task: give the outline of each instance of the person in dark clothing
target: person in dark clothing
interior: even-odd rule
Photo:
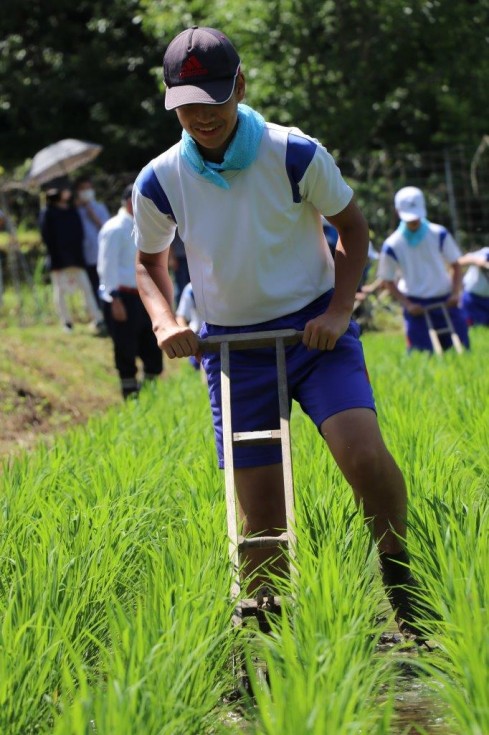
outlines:
[[[169,266],[173,276],[175,292],[174,296],[175,304],[178,305],[185,287],[190,282],[190,278],[186,254],[184,244],[179,234],[177,229],[175,233],[174,239],[170,247]]]
[[[136,282],[135,245],[133,233],[132,186],[128,185],[123,192],[119,212],[102,226],[99,234],[98,267],[105,317],[114,346],[115,366],[119,375],[121,392],[124,399],[137,395],[141,387],[137,377],[137,358],[141,359],[143,370],[143,382],[155,381],[163,370],[163,354],[157,343],[149,316],[139,295]]]
[[[67,300],[67,296],[77,290],[82,290],[87,311],[95,328],[98,329],[103,322],[102,314],[96,302],[85,267],[83,251],[83,228],[79,214],[71,202],[71,192],[66,189],[49,189],[46,195],[46,207],[41,214],[40,219],[41,236],[48,252],[50,276],[52,282],[54,303],[64,331],[71,332],[73,328],[73,321]]]

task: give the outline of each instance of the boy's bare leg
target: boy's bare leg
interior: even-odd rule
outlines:
[[[385,446],[375,414],[371,409],[360,408],[343,411],[322,422],[321,431],[336,462],[353,490],[357,504],[362,504],[365,517],[371,519],[373,534],[380,552],[395,554],[403,550],[402,540],[406,537],[407,497],[406,486],[401,472]]]
[[[413,595],[418,584],[409,571],[409,558],[404,548],[407,513],[407,494],[403,476],[385,445],[380,431],[375,413],[369,409],[352,409],[337,414],[323,422],[321,431],[340,469],[353,490],[357,504],[361,504],[379,550],[383,581],[401,631],[413,634],[419,639],[425,638],[423,630],[417,620],[433,618],[433,612],[425,608],[424,614]],[[282,465],[271,466],[237,471],[236,479],[241,517],[244,521],[244,533],[277,534],[286,525],[283,492]],[[246,576],[253,575],[258,566],[267,560],[263,570],[254,576],[248,587],[250,593],[267,581],[267,570],[279,571],[285,575],[288,571],[284,556],[277,558],[274,550],[249,550],[245,567]]]
[[[402,540],[406,534],[407,500],[406,487],[401,473],[384,444],[375,414],[372,410],[359,408],[344,411],[329,418],[321,425],[321,431],[340,469],[352,487],[357,504],[362,504],[366,518],[371,520],[373,534],[380,552],[395,554],[402,551]],[[282,464],[276,464],[260,467],[235,470],[239,517],[243,522],[243,534],[278,535],[286,526]],[[266,561],[278,557],[275,549],[249,549],[244,556],[246,577],[253,575],[256,569]],[[248,590],[252,591],[267,582],[266,563],[262,572],[258,573],[250,583]],[[287,562],[283,559],[267,568],[287,573]]]
[[[378,546],[382,577],[387,595],[395,612],[396,618],[401,632],[413,635],[420,641],[427,638],[419,622],[433,618],[433,612],[424,605],[420,605],[416,597],[417,583],[409,570],[409,557],[405,549],[407,509],[407,495],[403,476],[384,444],[374,411],[367,409],[353,409],[336,414],[322,423],[321,431],[339,467],[352,487],[357,504],[361,504]]]
[[[244,535],[279,535],[286,527],[286,518],[282,464],[275,464],[265,466],[235,470],[235,480],[238,499],[238,516],[243,525],[242,531]],[[276,574],[287,574],[287,564],[284,555],[276,549],[256,549],[247,549],[242,556],[244,563],[244,577],[249,580],[247,587],[249,595],[265,584],[269,585],[267,570]]]

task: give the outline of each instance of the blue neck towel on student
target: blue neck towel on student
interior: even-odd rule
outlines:
[[[238,104],[238,126],[235,134],[225,153],[223,161],[218,164],[212,163],[204,160],[194,139],[183,129],[182,134],[181,154],[194,171],[210,182],[224,189],[230,189],[228,181],[221,175],[220,171],[240,170],[247,168],[256,158],[265,127],[265,120],[261,115],[247,105]]]
[[[414,231],[410,230],[405,222],[401,221],[398,228],[403,237],[405,238],[409,246],[416,247],[424,238],[428,231],[429,224],[427,220],[423,219],[418,229]]]

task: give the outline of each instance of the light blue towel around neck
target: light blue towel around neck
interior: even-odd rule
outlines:
[[[228,182],[218,171],[241,170],[247,168],[256,158],[265,127],[265,120],[260,114],[247,105],[238,104],[238,124],[236,132],[225,153],[222,163],[216,164],[204,160],[194,139],[183,129],[182,134],[181,154],[194,171],[210,182],[224,189],[231,188]]]
[[[428,220],[423,219],[420,226],[417,230],[413,231],[410,230],[405,222],[401,221],[398,229],[407,242],[410,247],[416,247],[424,238],[428,231],[429,225]]]

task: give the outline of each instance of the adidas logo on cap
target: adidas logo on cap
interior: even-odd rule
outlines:
[[[179,73],[180,79],[186,79],[190,77],[199,76],[204,76],[209,74],[209,70],[205,67],[195,55],[190,55],[184,62]]]

